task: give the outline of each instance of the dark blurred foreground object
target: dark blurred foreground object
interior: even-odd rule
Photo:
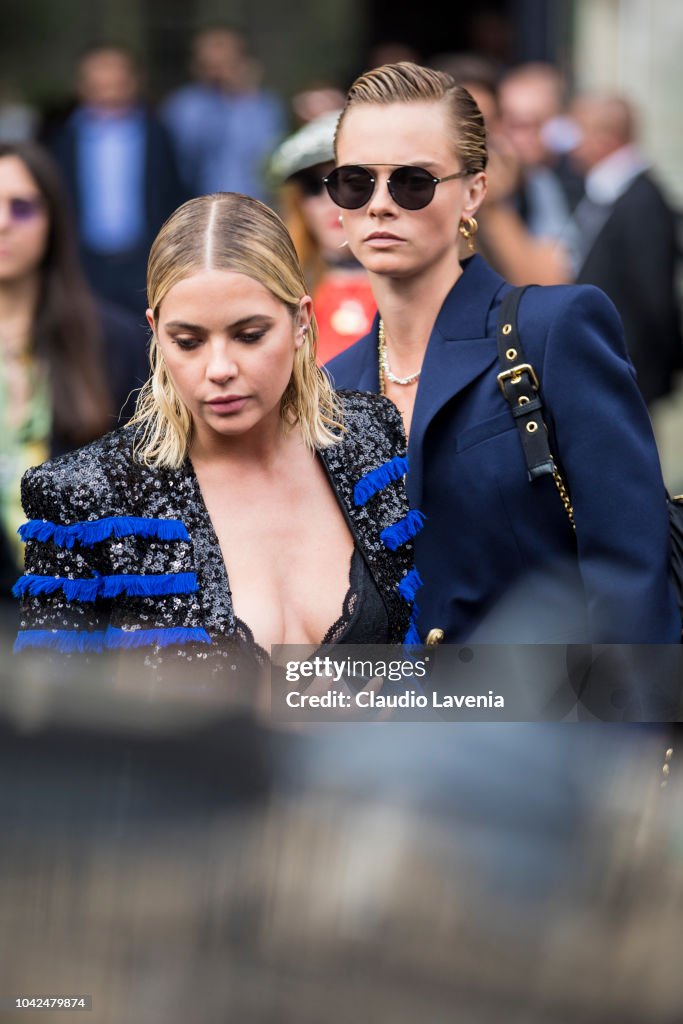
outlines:
[[[638,384],[648,404],[672,391],[675,372],[683,366],[683,348],[677,280],[680,256],[677,238],[677,214],[668,203],[636,141],[635,110],[622,96],[585,95],[574,101],[573,112],[580,139],[573,155],[578,166],[586,173],[585,194],[574,214],[579,242],[576,270],[576,282],[597,285],[609,295],[621,315],[628,350],[636,370]]]
[[[91,285],[99,295],[131,310],[136,316],[144,316],[146,263],[150,245],[164,220],[187,196],[180,183],[174,151],[168,131],[142,103],[138,71],[131,53],[119,47],[103,45],[87,51],[80,60],[77,85],[79,103],[50,141],[75,205],[83,263]]]
[[[670,736],[656,729],[563,725],[353,725],[279,734],[186,672],[163,690],[130,677],[5,675],[0,693],[0,812],[4,829],[0,850],[1,992],[46,991],[91,994],[97,1024],[185,1024],[189,1020],[220,1024],[236,1018],[248,1024],[346,1024],[355,1018],[410,1024],[423,1020],[468,1024],[576,1024],[675,1024],[683,994],[678,943],[683,896],[682,793]]]

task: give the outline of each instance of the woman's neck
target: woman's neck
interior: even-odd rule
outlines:
[[[253,471],[265,474],[277,468],[285,460],[289,459],[292,447],[301,445],[300,431],[295,427],[290,431],[285,430],[278,410],[276,419],[261,423],[243,434],[227,437],[202,427],[195,429],[190,446],[190,456],[194,466],[208,468],[212,466],[221,467],[232,464],[241,472]]]
[[[40,281],[38,275],[33,274],[7,282],[0,282],[0,343],[6,338],[14,341],[21,336],[25,339],[29,338],[38,303],[40,287]]]
[[[393,353],[402,361],[424,355],[435,321],[448,294],[463,272],[458,262],[441,268],[434,268],[414,278],[395,278],[383,275],[370,274],[373,293],[384,325],[386,337]]]

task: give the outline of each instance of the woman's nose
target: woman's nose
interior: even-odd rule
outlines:
[[[223,341],[210,344],[209,357],[207,368],[207,376],[214,381],[223,381],[231,379],[237,376],[239,372],[239,368],[231,345]]]
[[[373,193],[368,203],[368,213],[378,215],[382,215],[391,214],[396,212],[396,205],[388,189],[388,184],[389,174],[377,175]]]

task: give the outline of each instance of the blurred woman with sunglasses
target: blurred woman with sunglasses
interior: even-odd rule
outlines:
[[[336,385],[384,393],[398,406],[409,434],[409,496],[428,518],[416,545],[416,564],[425,582],[420,601],[422,634],[436,626],[451,643],[469,639],[515,642],[679,642],[681,625],[669,570],[669,531],[664,487],[649,419],[637,388],[616,311],[604,294],[593,287],[532,287],[521,298],[518,321],[523,360],[511,342],[498,353],[497,337],[515,333],[513,323],[497,326],[499,307],[512,288],[472,250],[478,210],[486,194],[486,135],[482,116],[470,94],[445,73],[405,62],[373,69],[356,80],[349,91],[336,133],[336,168],[325,179],[329,194],[340,208],[350,249],[368,271],[379,311],[371,332],[328,365]]]
[[[371,327],[376,307],[366,271],[349,250],[340,221],[339,210],[327,193],[323,179],[334,167],[334,134],[339,114],[338,110],[314,119],[285,139],[272,156],[269,168],[271,180],[277,192],[280,211],[292,237],[312,293],[318,325],[317,361],[322,365],[344,350]]]
[[[67,212],[67,203],[58,170],[48,153],[34,142],[0,143],[0,447],[0,537],[4,546],[2,593],[7,597],[24,553],[15,532],[23,520],[19,484],[21,475],[28,467],[100,436],[113,427],[130,391],[144,383],[146,359],[144,334],[132,317],[113,306],[97,303],[90,293],[78,263],[75,237]]]

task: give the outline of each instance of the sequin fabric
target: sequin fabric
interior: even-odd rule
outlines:
[[[28,540],[25,555],[25,574],[87,579],[96,574],[139,574],[196,573],[199,586],[195,593],[142,597],[125,596],[93,602],[68,601],[62,592],[23,597],[20,629],[94,631],[114,627],[128,631],[141,629],[204,628],[212,641],[210,645],[191,643],[176,649],[154,647],[143,652],[148,664],[160,665],[165,658],[231,658],[246,651],[261,662],[263,653],[236,625],[225,564],[189,458],[178,471],[143,466],[133,457],[134,428],[125,427],[83,448],[27,471],[22,482],[22,500],[27,517],[67,525],[114,515],[181,520],[191,540],[166,541],[139,535],[112,537],[88,547],[77,543],[70,550],[47,541]],[[354,505],[353,488],[363,475],[405,450],[405,439],[399,414],[388,400],[376,395],[343,392],[345,430],[337,443],[319,454],[351,530],[387,608],[390,643],[401,643],[408,626],[412,606],[397,593],[398,584],[412,566],[412,544],[406,542],[397,552],[389,552],[380,539],[381,530],[405,516],[408,506],[403,479],[392,482],[361,507]]]

